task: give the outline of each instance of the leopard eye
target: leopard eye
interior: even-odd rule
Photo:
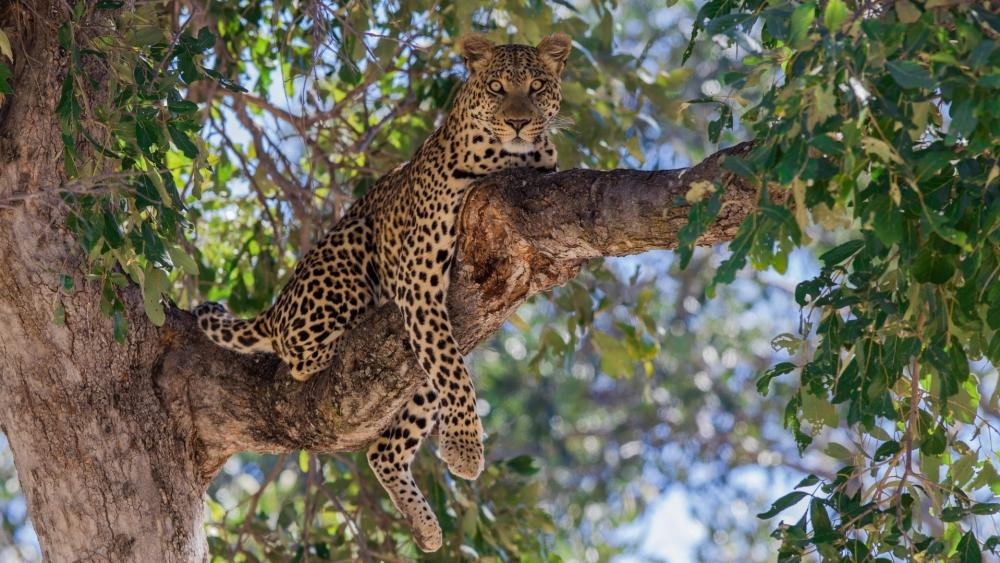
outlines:
[[[536,79],[531,82],[530,87],[530,93],[535,93],[541,90],[545,86],[545,82],[540,79]]]
[[[503,94],[504,90],[503,86],[501,82],[497,80],[494,80],[488,83],[488,89],[492,92],[496,94]]]

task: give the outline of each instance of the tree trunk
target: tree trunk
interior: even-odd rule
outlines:
[[[0,108],[0,196],[27,196],[23,204],[0,210],[0,420],[16,459],[18,474],[46,561],[202,561],[208,557],[202,518],[205,480],[198,477],[188,433],[173,421],[151,370],[158,355],[157,333],[142,317],[141,304],[126,296],[131,306],[127,312],[133,331],[126,346],[114,342],[109,319],[99,310],[100,290],[85,281],[83,255],[63,226],[66,210],[57,199],[29,197],[62,182],[62,142],[56,111],[66,59],[57,46],[55,30],[66,15],[62,5],[38,3],[31,14],[18,5],[4,6],[7,33],[13,35],[16,54],[13,83],[17,89]],[[71,276],[75,290],[62,290],[62,275]],[[64,311],[64,324],[53,322],[57,307]]]
[[[292,381],[282,363],[270,355],[241,356],[214,346],[200,335],[189,313],[171,308],[165,326],[155,328],[144,315],[140,296],[134,288],[122,292],[130,329],[126,345],[115,343],[110,319],[100,311],[100,287],[87,281],[85,257],[63,225],[69,210],[52,191],[62,183],[62,140],[55,110],[66,66],[55,33],[66,16],[64,3],[0,6],[0,22],[11,21],[9,10],[23,9],[13,27],[15,92],[0,107],[0,203],[0,233],[0,421],[9,441],[44,557],[50,561],[203,561],[208,557],[203,528],[203,496],[208,484],[226,458],[239,451],[279,452],[303,449],[324,453],[359,448],[376,436],[424,378],[400,340],[400,314],[389,305],[368,313],[344,339],[343,354],[328,371],[303,384]],[[588,259],[674,246],[688,209],[675,203],[695,180],[716,180],[727,187],[723,213],[702,239],[705,244],[728,240],[755,202],[753,187],[721,170],[721,154],[685,171],[571,171],[545,176],[529,171],[514,171],[485,179],[472,193],[461,218],[463,234],[448,302],[463,352],[490,336],[525,298],[570,279]],[[745,154],[747,144],[726,151]]]

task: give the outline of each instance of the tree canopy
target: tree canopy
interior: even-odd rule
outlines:
[[[300,254],[385,172],[408,158],[446,113],[465,72],[452,45],[465,31],[485,32],[497,41],[534,43],[554,30],[571,34],[575,45],[563,78],[563,126],[556,137],[561,167],[662,169],[688,165],[741,140],[751,143],[718,159],[724,171],[752,189],[752,212],[730,233],[725,252],[694,248],[724,239],[710,232],[736,190],[720,176],[697,180],[669,203],[688,217],[675,236],[677,252],[592,262],[563,286],[531,299],[472,356],[488,438],[488,469],[476,483],[453,480],[428,452],[415,470],[445,530],[445,549],[427,559],[600,560],[637,548],[623,530],[647,516],[659,493],[676,484],[700,500],[691,510],[708,532],[696,555],[709,560],[778,559],[981,561],[987,551],[1000,555],[998,449],[1000,417],[1000,105],[1000,7],[993,1],[754,0],[541,2],[317,1],[76,1],[51,28],[65,56],[56,110],[62,136],[62,183],[32,194],[0,193],[0,210],[31,204],[59,207],[84,260],[87,286],[98,290],[109,330],[122,347],[135,335],[126,289],[141,286],[143,311],[155,326],[201,300],[225,300],[235,313],[252,314],[268,306]],[[226,461],[207,498],[209,549],[215,560],[406,560],[419,555],[359,454],[244,454]],[[33,6],[22,0],[0,9],[0,95],[15,99],[21,84],[7,80],[28,64],[23,47]],[[28,554],[16,480],[4,482],[4,531]],[[63,301],[82,289],[67,265],[50,321],[67,322]],[[762,472],[778,484],[753,488],[739,483],[740,472]]]

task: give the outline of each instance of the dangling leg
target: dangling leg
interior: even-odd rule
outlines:
[[[482,424],[475,410],[476,398],[473,384],[451,332],[451,327],[442,291],[434,293],[428,291],[415,293],[412,300],[407,300],[401,305],[411,345],[421,366],[427,372],[432,384],[440,396],[438,420],[440,433],[439,444],[439,454],[454,475],[470,480],[478,477],[484,468],[483,431]]]
[[[408,521],[415,541],[420,549],[427,552],[436,551],[442,545],[442,533],[436,517],[412,477],[411,464],[423,440],[434,425],[438,400],[438,394],[430,383],[424,383],[405,408],[398,412],[393,422],[369,448],[368,455],[369,464],[380,483],[387,492],[394,505]]]

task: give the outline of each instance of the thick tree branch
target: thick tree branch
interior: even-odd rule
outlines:
[[[742,179],[722,170],[724,154],[744,154],[752,148],[746,142],[716,154],[692,168],[658,172],[573,170],[546,175],[529,170],[514,170],[484,179],[471,193],[461,216],[462,235],[449,300],[456,336],[465,353],[496,331],[526,298],[571,279],[588,260],[602,256],[617,256],[676,246],[678,230],[686,223],[688,206],[678,204],[695,181],[720,181],[726,188],[722,213],[699,242],[708,245],[731,240],[739,224],[754,206],[756,190]],[[202,476],[207,481],[231,454],[244,450],[274,452],[302,449],[320,452],[360,449],[383,429],[423,379],[401,338],[401,317],[393,305],[371,311],[339,342],[342,352],[332,367],[305,384],[293,381],[280,361],[270,355],[244,356],[218,348],[200,335],[189,313],[174,309],[161,333],[164,350],[153,370],[168,409],[190,430]]]

